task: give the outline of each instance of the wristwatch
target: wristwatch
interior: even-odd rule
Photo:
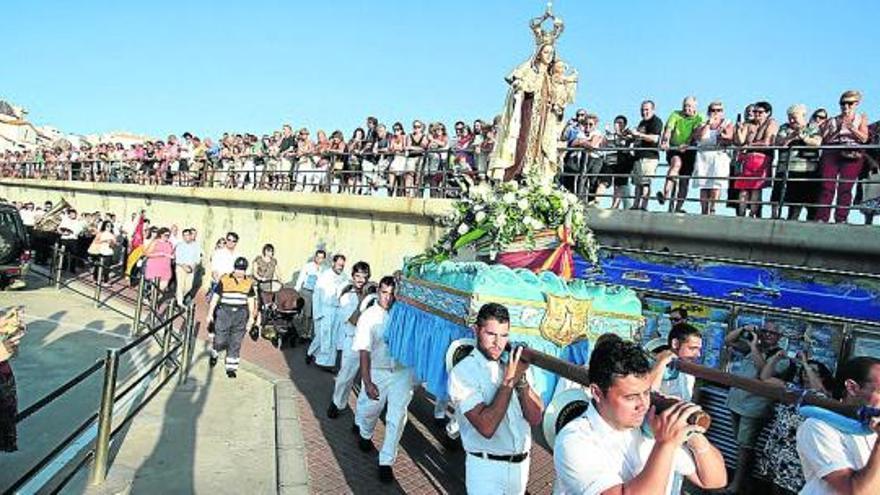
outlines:
[[[518,381],[516,382],[515,387],[518,390],[522,390],[528,387],[529,385],[525,375],[522,375]]]

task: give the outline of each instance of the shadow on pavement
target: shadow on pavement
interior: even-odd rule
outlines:
[[[433,422],[433,405],[424,394],[417,392],[410,406],[408,422],[401,439],[399,455],[394,466],[396,481],[392,486],[378,481],[378,451],[385,433],[382,421],[377,427],[374,439],[375,449],[369,453],[360,452],[357,445],[358,436],[351,431],[355,398],[353,393],[349,399],[349,406],[335,421],[327,418],[326,413],[332,393],[334,376],[313,366],[307,366],[304,361],[307,345],[300,345],[295,348],[283,350],[290,377],[302,395],[297,400],[305,444],[308,454],[307,462],[310,476],[310,488],[313,493],[388,493],[392,491],[400,493],[423,493],[433,491],[439,493],[464,493],[464,454],[460,451],[450,451],[439,441],[446,436]],[[340,484],[339,469],[345,484]]]

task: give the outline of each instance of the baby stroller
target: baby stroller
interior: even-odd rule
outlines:
[[[304,304],[304,300],[294,288],[284,287],[281,281],[277,280],[257,282],[261,320],[261,335],[279,349],[287,342],[293,347],[296,341],[296,335],[294,320],[302,311]]]

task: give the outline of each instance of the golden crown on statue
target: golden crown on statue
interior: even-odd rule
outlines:
[[[549,45],[553,45],[562,33],[564,29],[564,24],[563,20],[552,13],[552,1],[548,1],[544,14],[531,20],[530,25],[535,38],[535,42],[537,46]],[[548,20],[552,20],[552,27],[549,29],[544,29],[543,24]]]

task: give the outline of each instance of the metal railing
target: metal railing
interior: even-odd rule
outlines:
[[[60,482],[61,486],[71,479],[89,460],[94,459],[90,480],[91,484],[99,484],[105,479],[108,465],[110,442],[161,389],[177,374],[180,385],[187,380],[192,362],[194,340],[197,330],[194,303],[182,309],[177,308],[172,298],[162,313],[157,306],[148,307],[152,323],[144,333],[137,332],[143,325],[139,318],[143,313],[145,288],[152,286],[153,293],[158,293],[157,286],[141,277],[134,315],[132,340],[119,349],[107,349],[105,356],[72,377],[16,415],[16,422],[20,423],[38,414],[55,401],[69,394],[79,385],[104,370],[103,383],[97,410],[78,424],[76,428],[34,464],[6,490],[11,493],[37,482],[37,476],[47,470],[52,470],[56,476],[39,477],[40,480],[54,480],[61,469],[52,462],[66,451],[93,426],[97,424],[97,433],[93,446],[84,453],[74,452],[75,465]],[[118,375],[120,359],[130,353],[143,348],[143,344],[152,338],[160,345],[161,352],[145,370],[137,371],[121,380]],[[73,281],[62,281],[63,262],[66,255],[64,247],[55,245],[49,277],[59,289],[64,287],[100,303],[101,297],[101,277],[97,279],[95,291],[91,294],[76,290]],[[139,402],[134,404],[131,393],[139,387],[148,387],[157,376],[160,382]],[[130,409],[118,421],[114,421],[114,413],[123,405],[130,405]],[[117,393],[117,387],[123,383],[123,390]],[[35,491],[42,486],[32,486]],[[175,322],[180,323],[175,331]]]
[[[245,155],[238,158],[192,161],[193,167],[175,170],[158,160],[122,161],[83,160],[69,162],[0,164],[7,174],[27,178],[54,178],[108,182],[196,187],[333,193],[365,195],[450,198],[460,197],[465,181],[477,182],[487,180],[489,162],[487,153],[475,148],[459,149],[455,147],[415,151],[354,153],[342,152],[307,153],[286,157],[263,155]],[[799,217],[801,209],[807,209],[811,220],[815,216],[813,210],[837,206],[820,203],[819,196],[822,187],[845,194],[857,181],[842,177],[821,177],[822,153],[847,151],[863,153],[880,151],[880,145],[853,146],[681,146],[670,151],[699,153],[720,152],[729,156],[732,169],[740,157],[754,152],[767,155],[766,175],[737,176],[734,170],[724,176],[694,173],[680,174],[670,173],[668,163],[657,163],[668,172],[640,176],[650,183],[652,192],[670,188],[668,212],[684,211],[684,205],[700,203],[706,213],[713,212],[720,205],[736,202],[738,215],[761,216],[761,207],[772,207],[772,218],[782,218],[782,208],[787,207]],[[614,188],[633,180],[633,173],[606,166],[615,157],[641,152],[661,153],[658,147],[602,147],[598,148],[559,148],[560,171],[559,180],[587,202],[605,206],[640,199],[639,186],[631,193],[615,193]],[[761,182],[759,197],[735,198],[690,198],[685,186],[703,180],[715,182],[709,189],[729,189],[740,181]],[[812,154],[813,173],[791,173],[790,161],[798,153]],[[806,195],[815,199],[806,201],[791,197]],[[800,189],[798,195],[789,194],[793,186]],[[774,165],[776,153],[785,156]],[[65,173],[51,172],[60,167]],[[652,195],[648,202],[658,204]],[[602,162],[598,166],[591,158]]]

